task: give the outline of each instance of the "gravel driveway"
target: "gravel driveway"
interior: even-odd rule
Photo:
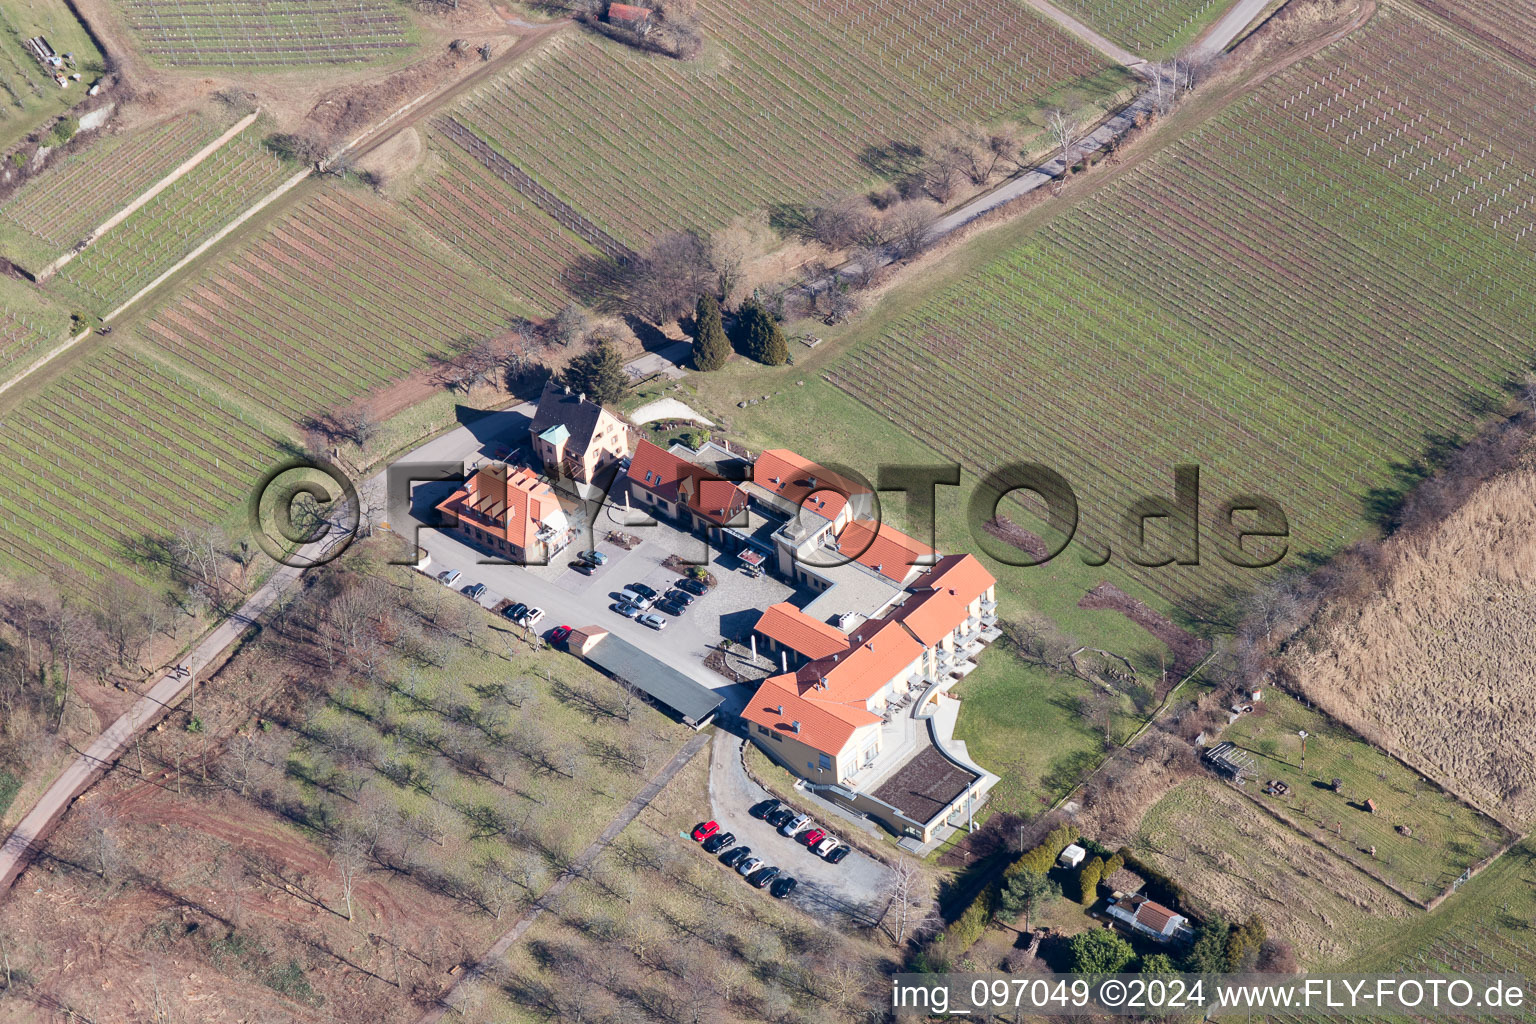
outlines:
[[[747,775],[741,763],[742,738],[722,730],[717,735],[712,753],[709,790],[713,816],[724,830],[736,833],[738,845],[750,845],[754,856],[761,856],[798,880],[799,886],[789,901],[821,917],[845,917],[865,925],[878,921],[886,901],[882,893],[892,872],[886,866],[855,849],[840,864],[830,864],[793,839],[782,836],[765,822],[752,817],[747,809],[770,796]],[[834,835],[844,834],[835,822],[831,829]]]

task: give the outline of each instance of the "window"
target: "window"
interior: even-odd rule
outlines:
[[[759,724],[757,727],[759,733],[765,735],[770,735],[770,730],[766,727]]]
[[[832,759],[825,753],[819,755],[819,767],[824,770],[831,770],[832,766]]]

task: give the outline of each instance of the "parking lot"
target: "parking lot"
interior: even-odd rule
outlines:
[[[766,822],[751,816],[748,809],[771,796],[753,781],[741,766],[741,738],[723,731],[718,734],[712,751],[710,782],[711,816],[719,822],[722,830],[736,833],[737,844],[751,847],[753,855],[795,877],[800,884],[789,900],[801,908],[824,917],[842,917],[867,926],[879,919],[891,873],[889,868],[855,848],[841,863],[831,864],[810,850],[797,838],[785,837]],[[816,823],[841,838],[857,827],[841,819],[830,818]]]
[[[541,633],[558,626],[599,625],[724,696],[724,711],[738,712],[757,683],[735,685],[704,665],[704,658],[726,637],[745,642],[764,607],[791,597],[792,588],[767,576],[754,578],[738,571],[735,556],[713,554],[708,567],[719,583],[678,616],[665,616],[666,626],[659,632],[612,610],[621,589],[641,582],[663,594],[681,578],[664,564],[674,554],[695,561],[705,556],[704,542],[669,525],[639,526],[624,523],[623,509],[599,511],[593,534],[597,550],[609,559],[592,576],[583,575],[569,566],[586,541],[578,541],[547,565],[522,566],[500,563],[449,533],[421,529],[419,543],[432,557],[429,574],[458,569],[457,590],[477,581],[487,586],[478,603],[490,609],[503,599],[540,608],[546,613],[538,628]],[[451,492],[451,484],[417,484],[412,513],[421,521],[432,506]],[[603,539],[613,529],[642,539],[631,551]]]

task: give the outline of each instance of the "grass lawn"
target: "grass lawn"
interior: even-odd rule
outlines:
[[[716,373],[691,375],[680,388],[650,395],[677,397],[720,424],[725,433],[753,450],[786,446],[829,465],[862,474],[875,484],[881,466],[945,465],[945,458],[815,375],[816,352],[800,366],[769,368],[738,358]],[[1097,763],[1101,745],[1090,725],[1076,711],[1077,698],[1088,693],[1088,684],[1075,677],[1024,664],[1000,646],[992,648],[958,690],[963,699],[957,733],[981,764],[1003,777],[987,807],[1031,815],[1047,807]],[[972,533],[965,505],[977,478],[962,472],[960,487],[938,487],[933,532],[938,549],[947,552],[968,551],[978,555],[998,580],[999,615],[1006,620],[1036,613],[1047,617],[1074,642],[1119,653],[1135,664],[1144,682],[1155,682],[1167,648],[1118,612],[1080,609],[1076,604],[1088,590],[1106,579],[1161,611],[1158,600],[1111,564],[1099,568],[1084,565],[1071,550],[1044,566],[1012,567],[985,556]],[[928,539],[899,493],[882,494],[882,517],[924,541]],[[1128,704],[1114,726],[1115,739],[1122,739],[1139,724]],[[735,403],[748,395],[770,397],[742,410]]]
[[[22,779],[8,771],[0,770],[0,818],[4,815],[21,787]]]
[[[64,0],[32,0],[25,4],[7,4],[0,12],[0,153],[8,149],[35,128],[84,99],[89,86],[101,73],[101,55]],[[25,47],[25,40],[42,35],[56,54],[73,53],[75,65],[83,80],[70,83],[61,89]]]
[[[979,763],[1000,775],[1002,779],[989,795],[988,809],[1031,817],[1045,810],[1102,760],[1104,736],[1082,717],[1075,704],[1090,691],[1089,684],[1076,677],[1025,663],[1005,649],[990,650],[954,692],[963,700],[955,735]],[[1138,724],[1127,718],[1115,722],[1116,739],[1121,739]]]
[[[1518,844],[1466,884],[1430,914],[1403,928],[1395,929],[1386,941],[1362,954],[1345,966],[1351,971],[1451,969],[1517,973],[1528,979],[1536,975],[1536,845],[1528,840]]]
[[[1131,846],[1135,853],[1177,881],[1198,904],[1187,908],[1197,914],[1220,914],[1231,922],[1259,912],[1269,933],[1292,941],[1301,964],[1309,970],[1339,964],[1377,944],[1383,935],[1423,917],[1424,913],[1312,841],[1265,814],[1226,785],[1202,776],[1178,786],[1148,811]]]
[[[1416,898],[1426,901],[1443,890],[1468,867],[1491,855],[1509,838],[1502,827],[1347,730],[1275,688],[1269,688],[1253,714],[1242,716],[1221,735],[1254,754],[1258,778],[1247,786],[1251,795],[1347,860],[1358,862]],[[1286,782],[1292,791],[1286,796],[1266,796],[1260,787],[1270,778]],[[1301,767],[1299,729],[1307,732],[1305,771]],[[1334,778],[1342,779],[1342,791],[1336,794],[1330,785]],[[1377,806],[1375,815],[1363,807],[1368,798]]]

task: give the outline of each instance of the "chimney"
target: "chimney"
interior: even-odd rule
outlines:
[[[586,400],[586,397],[584,391],[578,395],[578,402],[583,404]]]
[[[563,390],[565,395],[570,396],[571,391],[568,385],[565,385]]]
[[[791,723],[791,732],[798,734],[800,730],[801,723],[797,720]]]
[[[781,704],[777,706],[776,711],[779,716],[782,716],[784,713],[784,706]]]
[[[808,479],[808,486],[813,490],[815,489],[817,484],[817,480],[815,476],[810,476]]]

